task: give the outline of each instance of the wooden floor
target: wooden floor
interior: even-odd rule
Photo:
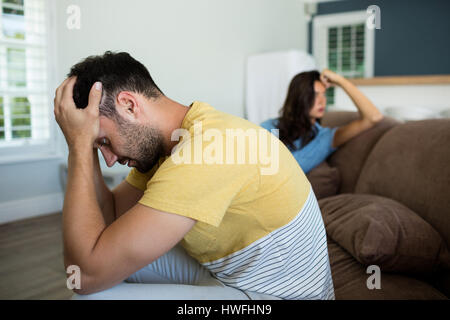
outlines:
[[[63,263],[62,244],[61,213],[49,215],[0,225],[0,299],[69,299],[73,293],[66,286],[66,276]]]

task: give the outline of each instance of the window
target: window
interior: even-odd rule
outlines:
[[[47,6],[50,1],[42,0],[0,0],[1,13],[0,18],[0,157],[16,155],[23,153],[42,153],[54,150],[55,144],[52,139],[51,108],[49,103],[48,80],[48,10]]]
[[[365,27],[367,16],[366,10],[361,12],[354,12],[316,16],[313,22],[313,53],[320,68],[328,68],[348,78],[369,77],[373,77],[374,45],[374,30],[370,30]],[[334,105],[335,101],[335,88],[331,87],[327,92],[327,97],[328,105]]]

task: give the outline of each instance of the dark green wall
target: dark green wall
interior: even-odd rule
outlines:
[[[369,5],[379,5],[381,12],[381,29],[375,31],[375,61],[374,76],[402,75],[450,74],[450,1],[446,0],[348,0],[344,1],[328,2],[319,4],[317,15],[366,10]],[[310,23],[309,34],[309,51],[311,52],[312,27]]]

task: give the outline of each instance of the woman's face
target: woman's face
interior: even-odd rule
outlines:
[[[311,118],[313,120],[322,118],[325,112],[326,102],[327,102],[325,92],[326,94],[326,89],[324,85],[321,81],[315,81],[314,86],[315,96],[315,100],[313,105],[310,111],[309,115]]]

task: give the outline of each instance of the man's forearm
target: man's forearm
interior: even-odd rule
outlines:
[[[103,177],[100,166],[99,161],[98,152],[95,148],[93,152],[94,172],[94,179],[97,198],[100,208],[103,214],[104,219],[107,226],[111,224],[116,218],[115,212],[115,208],[114,195],[105,183]]]
[[[103,216],[101,209],[97,200],[94,177],[94,161],[92,148],[88,146],[79,148],[73,148],[69,151],[67,187],[63,210],[63,225],[64,257],[65,265],[75,264],[81,267],[88,259],[99,237],[107,225]]]

